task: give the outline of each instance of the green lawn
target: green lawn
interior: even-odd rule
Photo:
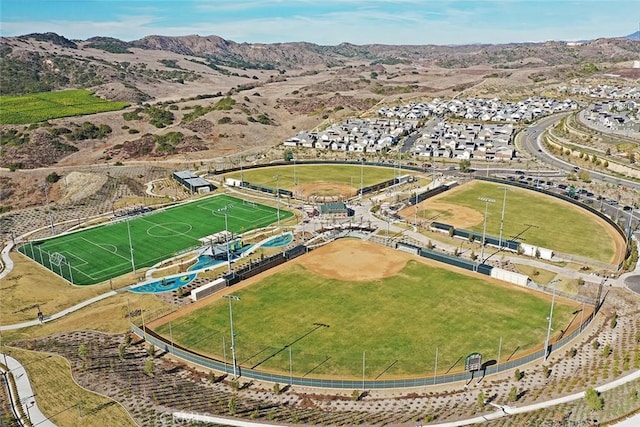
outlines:
[[[22,96],[0,96],[0,124],[22,124],[35,123],[57,118],[91,114],[122,109],[130,105],[125,102],[117,102],[105,100],[97,97],[87,90],[67,90],[61,91],[36,93]]]
[[[133,270],[129,240],[130,232],[135,268],[147,267],[173,256],[177,252],[200,245],[199,238],[225,230],[225,213],[219,209],[232,205],[227,212],[228,231],[240,233],[274,223],[278,218],[278,212],[276,208],[253,203],[245,204],[243,200],[224,195],[217,195],[125,221],[115,222],[41,241],[34,241],[20,247],[20,251],[51,270],[76,284],[84,285],[97,283],[129,272]],[[66,261],[60,265],[51,265],[49,254],[58,252],[64,256]],[[280,210],[280,220],[293,216],[291,212]]]
[[[381,167],[350,165],[295,165],[291,164],[290,166],[284,166],[253,169],[231,173],[224,176],[275,188],[278,184],[280,188],[292,190],[294,186],[294,173],[297,185],[312,183],[337,183],[349,186],[353,185],[354,190],[361,188],[361,177],[365,187],[393,178],[398,175],[397,169]],[[401,175],[413,172],[401,171]]]
[[[429,266],[412,259],[397,276],[370,282],[343,282],[316,275],[297,264],[235,293],[242,300],[233,302],[234,329],[236,334],[237,359],[240,366],[289,373],[289,344],[295,375],[335,375],[357,377],[362,374],[362,355],[366,353],[366,379],[383,379],[403,375],[430,375],[434,372],[435,353],[438,349],[438,369],[439,373],[464,369],[464,356],[476,351],[482,354],[485,361],[497,358],[501,336],[503,340],[501,360],[506,361],[511,354],[541,346],[545,340],[550,306],[549,298],[511,287],[492,284],[477,278]],[[221,299],[171,322],[172,336],[177,343],[222,360],[224,339],[227,361],[231,361],[228,299]],[[568,326],[576,309],[556,301],[553,320],[555,332]],[[169,323],[156,328],[157,332],[169,338]]]
[[[556,251],[573,254],[604,262],[611,262],[615,255],[615,245],[605,225],[593,215],[581,209],[577,209],[567,202],[529,190],[507,186],[503,236],[510,238],[519,235],[522,242],[551,249]],[[442,196],[439,201],[467,206],[484,214],[485,202],[478,198],[482,197],[496,201],[488,204],[487,233],[498,237],[500,230],[500,223],[505,192],[496,184],[478,181],[473,181],[457,191]],[[482,233],[483,226],[482,222],[471,228]]]

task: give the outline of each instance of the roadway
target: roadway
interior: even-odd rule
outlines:
[[[630,180],[622,178],[614,177],[596,170],[585,168],[577,168],[572,164],[556,157],[546,150],[542,143],[541,135],[549,128],[571,113],[564,113],[543,119],[525,129],[521,134],[521,146],[531,157],[558,170],[573,173],[581,169],[588,171],[591,179],[597,180],[617,186],[623,186],[634,189],[636,191],[640,190],[640,183]],[[612,218],[618,218],[622,217],[626,222],[630,220],[630,216],[634,220],[640,220],[640,218],[634,214],[633,210],[627,211],[622,210],[618,205],[614,205],[598,199],[594,197],[584,199],[593,206],[599,203],[602,210]],[[638,226],[638,222],[630,225],[632,230]]]

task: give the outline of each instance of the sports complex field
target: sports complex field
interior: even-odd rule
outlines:
[[[452,271],[437,264],[393,249],[354,239],[341,239],[247,281],[232,289],[240,301],[233,301],[233,315],[237,360],[240,366],[288,374],[290,367],[296,376],[361,378],[365,359],[365,378],[370,379],[386,379],[403,376],[431,376],[436,368],[439,374],[463,370],[465,356],[473,352],[481,352],[484,361],[496,360],[501,349],[500,361],[505,362],[542,346],[546,336],[550,303],[550,296],[508,285],[458,270]],[[170,332],[176,343],[221,360],[231,361],[229,311],[229,300],[214,296],[209,302],[177,312],[152,327],[169,340]],[[554,336],[578,323],[583,314],[580,306],[556,298],[553,320]]]
[[[263,205],[224,195],[216,195],[149,214],[103,225],[40,241],[32,241],[20,247],[19,251],[59,275],[77,285],[95,284],[140,268],[148,267],[173,256],[177,253],[201,245],[198,239],[225,230],[225,212],[227,217],[228,230],[234,233],[240,233],[272,224],[278,220],[292,217],[292,212]]]
[[[353,165],[327,164],[319,165],[293,165],[253,169],[227,174],[228,177],[239,179],[252,183],[294,191],[307,196],[313,195],[326,196],[356,194],[362,183],[364,187],[376,184],[398,176],[399,170],[389,167],[384,167]],[[402,175],[414,172],[400,171]]]
[[[487,210],[486,233],[493,236],[499,236],[505,190],[506,196],[503,236],[529,244],[608,263],[620,263],[624,254],[625,243],[621,236],[607,223],[595,215],[568,202],[530,190],[480,181],[473,181],[441,194],[420,204],[418,216],[422,218],[437,217],[436,221],[479,232],[483,231],[485,206]],[[415,208],[410,208],[405,211],[407,218],[413,218]],[[486,205],[482,198],[493,200]]]

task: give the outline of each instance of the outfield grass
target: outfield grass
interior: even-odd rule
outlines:
[[[353,185],[354,190],[361,188],[361,176],[365,187],[394,178],[398,173],[397,169],[381,167],[352,165],[327,164],[321,165],[292,165],[284,166],[253,169],[230,173],[225,176],[265,186],[274,187],[291,190],[294,188],[294,169],[296,185],[311,184],[336,183],[347,186]],[[401,171],[402,175],[413,172]]]
[[[517,236],[520,241],[529,244],[605,262],[611,262],[615,257],[615,244],[606,224],[590,214],[566,202],[532,191],[515,187],[507,187],[503,237],[510,238]],[[499,237],[503,202],[505,192],[497,184],[478,181],[474,181],[449,193],[445,193],[438,201],[466,206],[484,214],[485,202],[479,199],[481,197],[493,199],[495,203],[489,203],[486,227],[487,234]],[[484,224],[481,222],[470,228],[475,231],[482,232]]]
[[[21,96],[0,96],[0,124],[22,124],[35,123],[57,118],[82,115],[92,114],[123,109],[130,104],[123,102],[108,101],[95,96],[88,90],[69,90],[37,93]]]
[[[247,205],[240,199],[224,195],[218,195],[135,218],[128,221],[115,222],[41,241],[34,241],[20,247],[19,251],[75,284],[85,285],[98,283],[132,271],[134,266],[138,269],[148,267],[173,256],[178,252],[201,245],[198,239],[227,229],[235,234],[276,223],[279,214],[280,219],[291,217],[293,213],[254,203]],[[59,266],[49,258],[53,253],[62,254],[65,259]],[[225,212],[220,210],[229,205],[233,206]],[[130,240],[133,251],[133,264],[131,259]]]
[[[489,283],[479,278],[430,266],[412,259],[397,276],[369,282],[343,282],[314,274],[297,264],[234,293],[242,300],[233,302],[234,329],[236,334],[237,361],[241,366],[281,372],[289,372],[289,347],[291,351],[293,370],[299,376],[338,375],[348,377],[362,376],[362,352],[366,352],[366,379],[411,375],[433,375],[436,348],[438,352],[438,369],[440,373],[463,369],[464,357],[472,352],[481,352],[485,361],[497,358],[500,338],[503,342],[501,359],[505,361],[512,353],[530,350],[542,344],[546,336],[550,304],[549,297],[508,286]],[[181,345],[222,360],[224,338],[227,361],[231,361],[228,299],[221,299],[171,322],[172,338]],[[554,330],[559,331],[570,323],[576,308],[556,300],[553,320]],[[169,339],[170,325],[166,323],[155,329]]]

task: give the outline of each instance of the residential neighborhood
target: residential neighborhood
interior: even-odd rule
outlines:
[[[571,100],[560,101],[542,97],[532,97],[519,102],[504,102],[496,98],[491,99],[477,98],[441,100],[437,98],[429,102],[410,103],[405,105],[379,108],[376,118],[351,118],[321,131],[302,132],[284,141],[284,147],[370,154],[380,154],[390,151],[407,152],[417,159],[442,158],[497,160],[510,160],[517,156],[512,140],[518,125],[531,122],[543,116],[559,112],[578,109],[578,102]]]

